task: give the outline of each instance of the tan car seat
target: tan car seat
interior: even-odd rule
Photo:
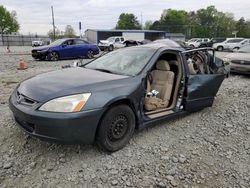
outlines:
[[[172,91],[174,80],[174,74],[171,70],[170,72],[170,67],[167,61],[163,60],[159,60],[156,64],[156,70],[154,70],[151,72],[152,78],[152,82],[150,85],[150,91],[155,90],[159,92],[157,96],[155,97],[145,97],[145,109],[149,111],[155,110],[158,108],[164,108],[168,106]]]

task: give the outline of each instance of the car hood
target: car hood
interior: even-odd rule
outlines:
[[[250,53],[241,53],[237,52],[239,53],[231,53],[225,56],[225,58],[227,58],[231,60],[239,60],[250,61]]]
[[[100,43],[107,44],[111,43],[107,40],[100,40]]]
[[[110,82],[120,79],[127,78],[128,76],[112,74],[84,68],[76,67],[78,68],[69,68],[50,72],[42,74],[36,76],[26,80],[21,83],[18,88],[18,92],[27,97],[34,100],[40,102],[55,98],[62,96],[74,94],[87,92],[91,92],[98,89],[98,87],[103,87],[105,82],[108,88],[110,84],[106,82]]]
[[[40,51],[47,50],[53,46],[47,46],[49,45],[40,47],[36,48],[34,48],[31,50]]]

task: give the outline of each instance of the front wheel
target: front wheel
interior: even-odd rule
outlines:
[[[108,48],[108,51],[113,51],[114,50],[114,46],[112,45],[111,44]]]
[[[48,56],[47,54],[47,59],[51,61],[55,61],[59,60],[59,56],[57,52],[49,52]]]
[[[135,116],[131,108],[126,105],[117,105],[108,110],[107,112],[102,119],[98,128],[96,141],[100,148],[104,150],[109,152],[113,152],[118,150],[124,147],[129,141],[133,134],[135,127]]]

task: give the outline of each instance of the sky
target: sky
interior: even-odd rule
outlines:
[[[46,34],[52,28],[51,7],[52,5],[54,8],[55,22],[56,27],[61,30],[64,30],[66,25],[72,25],[75,31],[79,33],[78,24],[80,20],[82,23],[82,31],[89,29],[110,29],[114,28],[118,20],[119,16],[122,12],[131,13],[135,14],[140,22],[145,23],[145,21],[150,20],[154,21],[159,19],[164,8],[165,9],[171,8],[173,9],[191,11],[213,5],[220,11],[233,13],[236,19],[243,17],[250,20],[250,0],[212,0],[208,1],[202,0],[130,0],[0,0],[0,4],[6,7],[10,11],[15,10],[17,13],[18,22],[20,23],[20,34]]]

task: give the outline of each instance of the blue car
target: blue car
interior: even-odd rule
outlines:
[[[93,58],[94,55],[98,54],[100,50],[98,46],[94,44],[90,44],[90,43],[84,40],[76,38],[69,38],[67,39],[60,39],[55,41],[49,45],[47,46],[43,46],[38,48],[34,48],[32,51],[32,57],[39,60],[47,60],[56,61],[60,59],[67,59],[80,58],[84,57]]]

